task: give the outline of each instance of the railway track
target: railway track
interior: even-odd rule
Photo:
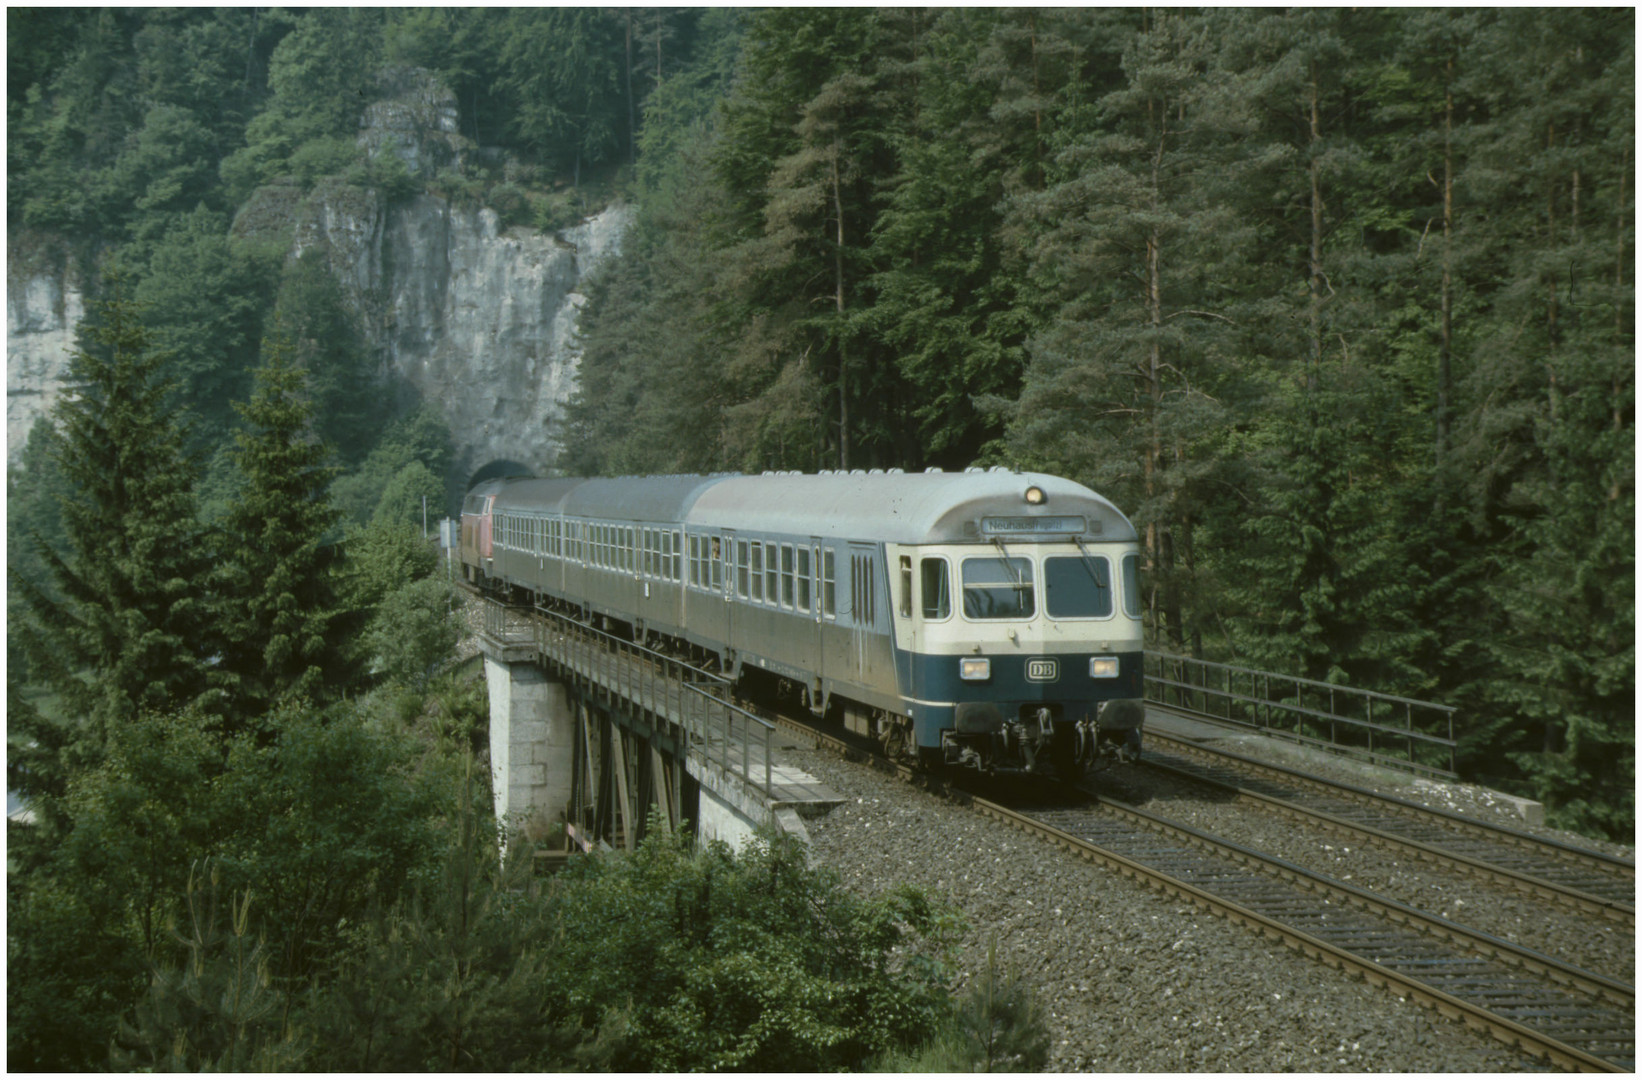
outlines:
[[[975,809],[1078,855],[1194,903],[1326,963],[1432,1007],[1561,1067],[1593,1071],[1634,1071],[1634,988],[1330,878],[1107,798],[1029,810],[1013,809],[987,799],[965,796]],[[755,711],[814,742],[861,757],[862,748],[795,718],[754,706]]]
[[[1591,1071],[1634,1071],[1634,987],[1566,964],[1558,960],[1212,836],[1105,797],[1080,804],[1013,808],[966,793],[963,797],[974,809],[1063,849],[1214,912],[1325,963],[1431,1007],[1563,1068]],[[864,749],[799,719],[765,712],[769,718],[819,745],[860,757]],[[877,759],[876,764],[910,778],[914,770]]]
[[[1108,798],[1082,807],[1009,808],[977,798],[976,809],[1175,896],[1184,898],[1340,969],[1428,1005],[1562,1067],[1590,1071],[1634,1071],[1634,999],[1632,986],[1568,966],[1557,960],[1189,828]]]
[[[1583,914],[1635,928],[1635,862],[1502,826],[1494,825],[1230,752],[1205,747],[1155,731],[1148,733],[1144,767],[1235,793],[1295,820],[1389,848],[1426,862],[1500,884],[1541,901],[1552,902]]]

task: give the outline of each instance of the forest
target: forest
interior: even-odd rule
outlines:
[[[1557,824],[1625,838],[1634,830],[1634,12],[1616,9],[1111,9],[764,11],[739,17],[737,63],[710,49],[662,77],[643,111],[633,181],[641,217],[630,252],[594,294],[582,324],[586,351],[563,458],[568,474],[1000,464],[1072,476],[1114,499],[1144,531],[1151,648],[1455,705],[1463,776],[1543,801]]]
[[[95,276],[65,395],[7,473],[8,780],[35,818],[8,828],[8,1064],[15,1068],[858,1068],[917,1051],[964,1014],[942,991],[944,916],[919,895],[852,899],[776,845],[739,858],[664,841],[525,902],[499,866],[484,784],[473,781],[484,703],[447,660],[458,629],[412,508],[445,497],[451,435],[436,407],[381,409],[379,347],[323,264],[235,221],[259,191],[354,190],[491,207],[509,227],[554,232],[616,199],[636,208],[636,226],[582,309],[580,380],[559,438],[563,474],[1001,465],[1067,475],[1111,497],[1142,530],[1151,648],[1455,705],[1464,778],[1543,801],[1551,824],[1616,839],[1634,835],[1634,12],[1627,8],[977,8],[12,9],[8,14],[8,263],[13,274],[71,259]],[[661,890],[712,926],[765,918],[787,901],[759,885],[785,876],[820,916],[738,958],[744,988],[845,986],[839,1011],[734,1047],[681,1024],[699,1006],[708,940],[666,946],[666,926],[633,918],[634,953],[672,966],[614,970],[558,950],[595,913]],[[425,182],[357,141],[362,107],[390,68],[430,70],[453,91],[470,156]],[[922,958],[885,979],[890,954]]]

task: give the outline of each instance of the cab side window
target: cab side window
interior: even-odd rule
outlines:
[[[921,611],[924,619],[935,621],[947,619],[951,613],[951,597],[948,565],[945,559],[937,557],[924,557],[920,563],[920,585]]]

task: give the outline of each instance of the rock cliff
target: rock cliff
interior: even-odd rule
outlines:
[[[27,253],[15,242],[8,251],[6,380],[7,388],[7,465],[16,465],[33,422],[51,408],[60,392],[74,341],[75,326],[85,313],[84,294],[80,273],[71,261],[39,258],[38,238],[29,238]]]
[[[450,480],[454,488],[490,460],[509,459],[537,471],[552,465],[562,404],[574,386],[579,355],[575,335],[583,281],[602,261],[616,254],[632,211],[619,203],[556,235],[502,224],[496,212],[424,192],[389,202],[375,191],[332,180],[304,195],[291,187],[264,187],[242,209],[233,227],[239,236],[290,237],[292,258],[313,247],[322,250],[379,361],[384,390],[402,406],[418,398],[441,409],[451,429],[457,458]],[[56,397],[75,323],[83,313],[82,289],[71,267],[22,266],[14,256],[8,278],[8,455],[14,463],[30,424]],[[414,178],[424,182],[474,149],[456,133],[455,98],[423,72],[398,70],[382,77],[383,98],[366,108],[359,141],[371,154],[398,154]]]

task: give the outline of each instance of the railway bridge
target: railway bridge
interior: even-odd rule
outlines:
[[[513,838],[548,848],[562,827],[567,844],[586,852],[600,846],[632,849],[654,821],[672,828],[688,823],[701,839],[719,838],[738,848],[760,828],[804,836],[803,818],[824,813],[841,800],[807,774],[773,761],[776,728],[730,701],[730,682],[641,645],[558,614],[514,606],[486,597],[480,640],[491,704],[490,745],[495,812]]]

